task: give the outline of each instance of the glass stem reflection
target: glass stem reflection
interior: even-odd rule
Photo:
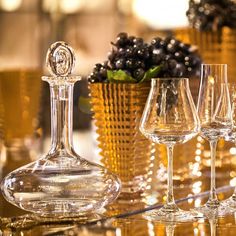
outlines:
[[[173,208],[173,211],[176,207],[174,199],[173,188],[173,152],[174,146],[172,145],[167,145],[167,149],[168,163],[168,171],[167,188],[168,186],[167,193],[167,199],[166,204],[168,208]]]
[[[215,168],[216,150],[218,140],[216,139],[213,140],[210,140],[210,144],[211,158],[211,181],[210,194],[209,199],[207,203],[208,206],[211,207],[215,207],[219,205],[219,201],[218,201],[216,193],[215,176]]]

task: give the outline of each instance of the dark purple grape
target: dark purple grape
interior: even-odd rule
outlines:
[[[177,48],[179,46],[180,42],[180,41],[174,38],[173,37],[170,41],[170,45],[171,44],[175,47]]]
[[[135,63],[134,59],[129,59],[127,60],[126,61],[126,68],[130,69],[134,69]]]
[[[168,36],[163,40],[163,44],[165,44],[167,46],[173,38],[174,37]]]
[[[131,47],[126,48],[125,53],[125,57],[127,57],[128,58],[133,56],[134,52],[134,48],[130,46]]]
[[[179,47],[179,49],[185,53],[189,53],[190,51],[191,46],[188,44],[182,43],[182,42],[178,45]]]
[[[109,68],[107,59],[106,62],[105,60],[102,64],[103,67],[108,68]]]
[[[107,69],[105,67],[101,67],[100,69],[100,73],[102,77],[106,77],[107,75]]]
[[[115,65],[117,69],[121,69],[125,68],[126,61],[125,58],[121,58],[117,60],[115,64]]]
[[[141,80],[143,77],[145,73],[145,71],[141,68],[136,69],[133,73],[133,77],[138,80]]]
[[[99,71],[102,66],[102,64],[98,63],[96,64],[95,65],[93,69],[95,71]]]
[[[162,55],[164,59],[165,53],[164,49],[160,48],[159,49],[155,49],[153,50],[153,54],[158,55]]]
[[[170,54],[166,54],[168,55],[165,55],[164,60],[168,61],[175,58],[174,55]]]
[[[180,62],[181,61],[183,61],[185,56],[184,57],[184,53],[180,51],[178,51],[174,53],[175,59]]]
[[[175,77],[180,77],[184,76],[184,75],[186,71],[185,66],[181,63],[177,63],[176,67],[170,72],[172,72],[172,76]]]
[[[130,46],[134,45],[134,39],[137,37],[133,36],[129,36],[128,39],[129,45],[132,45]]]
[[[148,48],[142,48],[137,51],[137,55],[138,57],[143,59],[144,57],[144,59],[149,57],[149,52]]]
[[[195,65],[196,63],[197,62],[193,59],[195,59],[194,56],[190,55],[189,55],[185,57],[184,60],[185,62],[183,63],[187,66],[191,66],[190,67]]]
[[[158,37],[154,38],[151,40],[151,45],[156,48],[160,46],[160,41],[161,43],[162,39]]]
[[[159,44],[159,47],[163,49],[166,49],[167,44],[168,46],[169,40],[168,42],[165,40],[161,40]]]
[[[116,43],[115,44],[119,47],[123,47],[127,44],[128,40],[128,34],[124,32],[122,32],[117,35]]]
[[[163,59],[162,55],[153,54],[151,59],[150,62],[151,60],[151,65],[157,65],[161,64],[162,59]]]
[[[169,67],[170,69],[174,69],[177,65],[177,61],[173,59],[170,59],[168,62]]]
[[[143,39],[141,38],[134,38],[133,41],[134,44],[138,45],[142,45],[143,43]]]
[[[161,64],[162,68],[162,71],[165,73],[169,71],[169,66],[167,61],[163,61]]]
[[[166,51],[167,49],[167,52],[172,53],[174,53],[176,50],[177,49],[176,46],[170,43],[167,45]]]
[[[119,57],[125,56],[126,53],[126,49],[124,48],[120,48],[119,47],[118,52]]]
[[[144,61],[140,60],[136,60],[134,63],[134,67],[137,68],[145,68],[145,65]]]

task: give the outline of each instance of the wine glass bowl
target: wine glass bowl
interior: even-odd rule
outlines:
[[[180,144],[186,142],[198,134],[200,126],[197,113],[191,94],[189,87],[189,82],[187,78],[158,78],[156,79],[152,79],[151,88],[141,120],[140,127],[140,131],[149,139],[156,143],[167,145],[168,163],[168,178],[167,183],[168,187],[166,204],[159,210],[154,210],[146,214],[146,217],[151,219],[165,221],[174,221],[178,222],[186,221],[190,221],[194,219],[194,214],[179,209],[175,203],[173,193],[173,149],[175,144]]]
[[[148,100],[146,106],[144,110],[143,116],[141,121],[140,130],[146,137],[150,139],[154,142],[162,144],[178,144],[186,142],[195,136],[198,132],[199,128],[198,121],[198,117],[194,115],[195,109],[194,104],[188,86],[188,78],[172,78],[170,79],[152,79],[152,86]],[[151,108],[146,107],[148,106]]]

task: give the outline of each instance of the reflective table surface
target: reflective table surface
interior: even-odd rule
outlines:
[[[47,218],[25,212],[6,202],[1,195],[0,200],[0,235],[18,235],[23,236],[30,235],[34,236],[43,235],[69,235],[67,236],[80,235],[129,236],[182,235],[204,236],[209,235],[236,235],[236,213],[222,217],[212,217],[209,219],[197,219],[193,222],[183,223],[170,223],[152,222],[145,219],[145,213],[153,209],[161,207],[164,200],[166,186],[156,178],[151,189],[149,189],[141,196],[131,197],[124,200],[119,199],[110,205],[100,211],[90,215],[76,218]],[[176,201],[182,209],[191,209],[204,203],[207,202],[210,179],[210,170],[209,165],[202,165],[201,169],[201,174],[196,178],[188,179],[180,184],[179,180],[174,180],[174,190]],[[225,153],[222,163],[218,163],[216,180],[218,188],[218,196],[220,200],[226,199],[232,195],[235,183],[235,155]],[[2,175],[21,165],[29,162],[28,158],[18,159],[15,155],[3,157],[2,152],[0,157],[8,158],[9,162],[4,161],[5,165],[2,168]],[[82,149],[77,151],[83,156],[92,155],[92,153],[86,153],[86,150],[92,151],[92,142],[81,145]],[[85,140],[90,140],[90,134],[81,134],[74,137],[81,144]]]

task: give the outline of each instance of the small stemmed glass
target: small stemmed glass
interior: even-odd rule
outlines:
[[[229,91],[227,81],[227,64],[202,64],[201,69],[201,78],[199,94],[197,108],[200,121],[201,125],[200,135],[210,142],[211,158],[211,182],[210,193],[209,198],[205,205],[195,208],[196,211],[202,213],[208,217],[215,214],[219,215],[224,215],[230,213],[230,209],[224,207],[219,201],[217,197],[216,191],[215,176],[215,167],[216,149],[219,138],[224,138],[232,129],[232,119],[230,99]]]
[[[150,220],[170,221],[179,222],[192,221],[196,215],[193,213],[188,211],[184,211],[178,208],[175,202],[173,192],[173,153],[174,145],[184,143],[186,142],[198,134],[200,127],[198,116],[194,104],[189,87],[189,82],[187,78],[159,78],[151,80],[151,88],[141,120],[140,130],[144,135],[155,143],[164,144],[167,146],[168,165],[168,178],[167,183],[168,187],[166,204],[161,209],[148,212],[145,216]]]
[[[231,83],[228,85],[230,94],[231,102],[232,115],[233,123],[233,128],[230,133],[228,133],[226,137],[225,136],[226,141],[230,141],[235,143],[236,145],[236,84],[232,83]],[[233,195],[229,198],[223,201],[222,203],[225,207],[229,207],[233,210],[236,211],[236,189],[235,187]]]

